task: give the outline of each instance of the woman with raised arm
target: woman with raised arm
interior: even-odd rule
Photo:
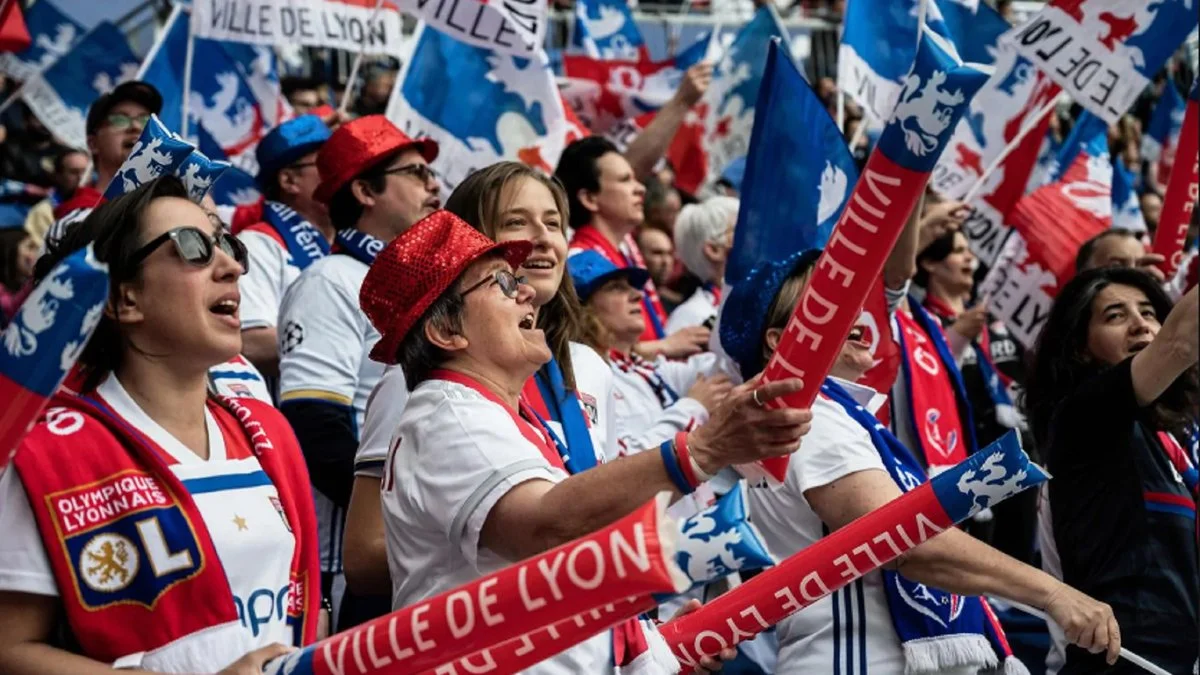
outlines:
[[[1121,639],[1110,609],[1036,569],[1023,564],[954,528],[910,551],[884,570],[871,573],[779,624],[779,675],[866,672],[888,675],[919,673],[972,674],[1001,664],[1009,674],[1025,671],[1011,655],[999,626],[982,599],[950,594],[999,595],[1045,609],[1083,648],[1105,653],[1109,663],[1115,661]],[[773,554],[781,558],[793,555],[923,483],[927,475],[915,455],[873,416],[886,397],[856,382],[874,365],[863,322],[852,328],[812,410],[814,425],[801,450],[790,457],[786,480],[778,489],[763,487],[750,490],[751,511]],[[722,346],[748,379],[758,375],[773,354],[821,252],[812,249],[781,261],[760,264],[732,289],[719,321]]]
[[[241,347],[238,279],[247,269],[246,251],[217,219],[192,202],[179,179],[164,176],[100,207],[51,246],[36,268],[40,279],[68,254],[94,243],[96,257],[110,268],[110,295],[94,335],[79,357],[84,376],[79,395],[60,393],[17,450],[11,465],[0,479],[0,672],[30,675],[110,673],[119,668],[171,673],[216,672],[241,675],[259,672],[267,660],[315,639],[320,599],[315,520],[308,477],[296,439],[284,418],[267,403],[211,395],[207,370],[237,355]]]
[[[1043,550],[1057,552],[1062,580],[1110,604],[1118,619],[1128,648],[1172,673],[1191,673],[1200,655],[1200,566],[1197,561],[1196,514],[1197,484],[1196,459],[1198,301],[1195,287],[1173,307],[1158,279],[1138,269],[1111,267],[1083,271],[1060,290],[1037,343],[1025,397],[1036,437],[1054,477],[1040,513]],[[1068,647],[1060,674],[1139,672],[1131,664],[1107,670],[1094,654]]]
[[[799,388],[795,379],[758,387],[752,382],[734,391],[706,425],[662,444],[658,451],[619,458],[573,475],[551,433],[521,395],[529,379],[552,357],[543,332],[535,327],[534,290],[515,276],[534,248],[528,241],[493,242],[448,212],[438,212],[417,224],[381,252],[364,285],[361,305],[383,336],[372,357],[400,365],[412,390],[384,467],[383,504],[394,605],[400,608],[605,526],[663,490],[690,494],[702,480],[727,466],[793,451],[807,427],[808,411],[766,409],[759,404]],[[584,642],[530,672],[613,673],[612,650],[606,639]]]

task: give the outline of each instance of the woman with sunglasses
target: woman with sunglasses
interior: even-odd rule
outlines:
[[[101,207],[66,233],[38,263],[39,278],[70,253],[94,243],[96,257],[110,267],[110,299],[79,359],[83,375],[79,395],[60,393],[20,445],[0,486],[0,673],[102,673],[131,668],[156,672],[258,673],[266,660],[316,638],[319,596],[315,517],[303,457],[287,422],[269,404],[209,394],[208,369],[236,355],[241,347],[237,281],[247,268],[245,249],[201,208],[188,200],[186,188],[174,177],[162,177]]]

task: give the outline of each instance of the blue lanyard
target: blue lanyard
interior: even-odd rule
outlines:
[[[573,475],[596,466],[595,450],[581,404],[576,393],[566,389],[563,374],[557,361],[552,359],[544,368],[535,374],[535,382],[552,418],[561,424],[566,437],[565,443],[544,423],[558,448],[568,472]]]

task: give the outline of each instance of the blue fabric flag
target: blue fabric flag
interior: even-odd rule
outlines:
[[[75,42],[85,34],[83,27],[58,9],[55,4],[47,0],[40,0],[27,10],[24,16],[27,29],[32,39],[32,44],[27,50],[13,54],[0,54],[0,71],[17,80],[27,80],[69,52]]]
[[[137,70],[137,60],[120,30],[110,22],[101,22],[42,74],[27,81],[23,99],[30,109],[54,135],[70,147],[86,148],[86,114],[89,107],[98,96],[109,91],[119,83],[132,78]]]
[[[633,61],[647,55],[645,43],[625,0],[577,0],[575,4],[575,16],[571,42],[572,47],[593,57],[608,60],[624,60]]]
[[[765,261],[783,260],[796,251],[824,247],[858,177],[856,165],[843,137],[824,106],[776,40],[769,48],[762,84],[756,102],[754,123],[741,191],[741,202],[733,245],[726,270],[726,282],[736,284],[755,265]]]

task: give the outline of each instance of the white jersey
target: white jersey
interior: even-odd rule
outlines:
[[[822,674],[849,675],[867,672],[876,675],[904,675],[905,663],[901,644],[892,625],[881,575],[877,570],[776,625],[779,642],[778,675]],[[781,560],[813,545],[826,534],[825,526],[806,500],[803,493],[863,470],[887,471],[867,432],[840,405],[821,396],[813,404],[812,430],[803,438],[802,449],[790,457],[785,483],[777,488],[759,487],[749,490],[750,511],[771,552]],[[870,410],[881,404],[883,398],[869,388],[838,381],[852,396]]]
[[[238,614],[238,622],[213,627],[122,663],[122,667],[136,667],[159,672],[214,672],[253,650],[277,642],[291,645],[292,631],[286,622],[287,594],[295,540],[279,507],[279,496],[250,448],[246,436],[230,416],[224,424],[206,409],[210,458],[203,460],[151,419],[133,400],[115,377],[109,376],[94,392],[123,420],[149,437],[173,458],[170,468],[192,497],[208,531],[231,588]],[[15,469],[0,473],[0,557],[0,590],[58,597],[60,593],[24,489]]]
[[[210,368],[208,375],[211,387],[216,394],[237,398],[253,398],[268,404],[274,405],[270,390],[264,378],[255,366],[242,356],[238,355],[226,362]]]
[[[684,328],[697,326],[701,326],[716,319],[720,303],[719,296],[704,286],[700,286],[690,297],[671,312],[666,325],[665,330],[668,335],[675,333]]]
[[[293,262],[286,248],[268,234],[263,232],[248,230],[237,235],[248,251],[249,270],[239,278],[239,289],[241,297],[239,312],[242,330],[265,327],[275,327],[280,313],[280,306],[287,290],[300,275],[301,271]]]
[[[567,478],[566,473],[550,465],[539,450],[522,435],[507,411],[466,386],[441,380],[429,380],[415,388],[400,419],[383,484],[383,503],[389,567],[393,586],[393,609],[402,608],[510,565],[509,561],[480,546],[480,533],[491,508],[512,488],[531,479],[557,483]],[[607,631],[526,671],[538,675],[612,674],[611,636]]]
[[[717,359],[710,353],[695,355],[686,361],[672,361],[661,357],[651,362],[636,357],[625,359],[614,356],[610,364],[615,383],[614,408],[617,442],[622,455],[656,447],[671,438],[679,431],[687,431],[707,421],[709,415],[707,410],[700,402],[685,395],[695,382],[698,375],[709,375],[715,370]],[[653,375],[646,371],[651,368],[670,391],[657,387]]]
[[[369,359],[369,351],[381,337],[360,308],[359,292],[369,266],[348,255],[333,254],[314,262],[285,293],[279,316],[280,366],[280,404],[306,399],[322,401],[352,409],[356,428],[362,429],[368,399],[383,373],[384,365]],[[342,534],[345,512],[323,495],[314,490],[314,501],[318,520],[322,571],[339,573],[342,568]]]
[[[355,473],[359,476],[381,478],[391,438],[398,424],[409,394],[402,368],[394,365],[388,367],[369,398],[355,461]],[[601,461],[617,457],[615,443],[609,444],[615,437],[612,414],[613,377],[609,367],[595,351],[586,345],[574,342],[569,345],[576,382],[576,393],[586,416],[595,452]],[[554,420],[546,420],[547,426],[561,439],[566,439],[561,424]]]

